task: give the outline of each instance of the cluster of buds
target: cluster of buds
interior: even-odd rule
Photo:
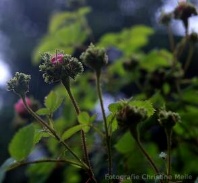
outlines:
[[[148,82],[146,86],[148,87],[147,90],[149,95],[152,95],[155,91],[156,89],[162,91],[162,95],[163,93],[163,87],[164,83],[166,83],[171,86],[170,87],[171,91],[169,92],[174,92],[176,91],[176,87],[175,83],[179,80],[184,76],[184,72],[180,64],[176,64],[174,68],[168,67],[166,67],[160,68],[156,70],[151,73],[149,73],[144,76],[144,81],[146,78]]]
[[[180,2],[178,6],[175,9],[173,13],[174,14],[174,18],[177,19],[182,20],[182,21],[184,24],[185,28],[188,28],[188,18],[189,18],[194,15],[197,15],[198,14],[196,9],[195,6],[190,3],[184,2]]]
[[[138,139],[139,137],[139,135],[138,124],[143,121],[147,119],[147,112],[144,108],[128,105],[130,104],[125,104],[117,111],[116,118],[116,119],[121,130],[129,130],[131,134],[134,138],[134,139]]]
[[[101,48],[95,46],[91,43],[89,47],[88,47],[86,51],[81,54],[80,58],[84,64],[92,69],[97,72],[100,72],[103,66],[105,66],[108,62],[108,57],[105,51],[105,49]]]
[[[166,25],[166,26],[169,25],[173,17],[173,14],[171,13],[166,13],[162,12],[160,16],[159,21],[160,23]]]
[[[198,34],[194,32],[192,33],[188,36],[188,38],[191,44],[192,42],[193,46],[195,44],[198,42]]]
[[[191,16],[198,15],[198,13],[196,7],[192,4],[185,1],[181,1],[177,4],[179,5],[172,11],[174,12],[166,13],[162,12],[161,16],[160,17],[160,23],[165,24],[163,25],[167,25],[171,22],[172,18],[177,19],[182,21],[187,31],[188,27],[188,20]]]
[[[179,114],[171,111],[160,110],[162,111],[159,111],[158,117],[158,121],[162,127],[164,127],[166,129],[170,130],[174,127],[177,122],[181,122],[181,119]]]
[[[78,74],[82,73],[84,69],[83,68],[82,64],[77,58],[73,57],[70,55],[61,53],[57,53],[53,55],[52,55],[49,53],[44,53],[42,56],[43,63],[39,66],[40,70],[40,71],[44,72],[43,77],[45,82],[50,84],[51,83],[57,82],[70,78],[75,79],[75,78]]]
[[[29,90],[29,84],[31,77],[30,75],[27,75],[23,73],[16,72],[14,77],[7,82],[8,89],[9,91],[13,91],[17,94],[21,96],[25,96],[25,95]]]
[[[139,60],[138,56],[134,55],[134,57],[133,55],[131,59],[124,62],[123,63],[123,67],[125,70],[130,72],[131,71],[132,71],[137,68],[139,64]]]

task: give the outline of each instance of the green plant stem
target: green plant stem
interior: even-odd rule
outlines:
[[[174,50],[173,54],[174,58],[174,61],[173,66],[176,66],[177,60],[181,55],[186,45],[187,41],[187,37],[184,37],[177,45]]]
[[[170,25],[167,26],[168,35],[170,46],[171,51],[173,52],[174,50],[174,39],[171,29]]]
[[[11,165],[7,170],[8,171],[10,171],[16,168],[27,165],[31,164],[46,163],[68,163],[79,166],[83,168],[82,165],[76,162],[70,160],[62,159],[41,159],[43,160],[29,161],[25,161],[17,162]]]
[[[184,66],[184,73],[186,73],[186,72],[189,67],[192,60],[192,58],[194,51],[194,47],[191,43],[190,46],[188,56]]]
[[[102,96],[102,91],[100,85],[100,71],[97,72],[96,70],[96,83],[97,91],[100,102],[101,109],[103,118],[104,124],[105,129],[106,141],[108,156],[108,174],[111,175],[112,173],[112,164],[111,149],[111,143],[109,134],[108,129],[107,120],[106,118],[104,106]],[[110,179],[109,182],[111,182]]]
[[[27,105],[25,98],[25,96],[21,96],[21,97],[26,108],[31,115],[44,127],[49,130],[52,134],[58,141],[59,142],[75,157],[85,169],[89,169],[89,167],[74,153],[71,149],[59,136],[54,129],[53,129],[42,119]]]
[[[101,138],[104,138],[105,137],[103,132],[93,125],[90,125],[90,127],[92,127],[98,134],[99,136],[100,134]]]
[[[161,174],[160,173],[154,162],[147,152],[146,151],[143,146],[140,140],[138,128],[137,130],[137,127],[133,127],[135,128],[131,129],[131,133],[135,140],[139,148],[150,164],[152,168],[157,175]],[[162,179],[161,181],[160,179],[160,183],[163,183]]]
[[[86,164],[89,166],[89,172],[88,172],[91,179],[95,182],[97,182],[94,175],[90,162],[87,149],[86,140],[85,134],[83,130],[81,130],[81,135],[83,150]],[[71,91],[70,87],[70,83],[69,79],[64,82],[63,80],[62,83],[64,86],[66,90],[73,105],[78,116],[80,113],[81,112],[79,107]]]
[[[165,129],[166,136],[167,140],[167,176],[169,177],[171,173],[171,143],[172,129]]]
[[[140,140],[136,140],[138,146],[149,162],[156,174],[159,174],[160,173],[156,166],[155,165],[153,161],[144,148],[141,143]]]

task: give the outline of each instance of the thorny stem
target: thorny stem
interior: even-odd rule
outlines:
[[[52,134],[57,140],[59,142],[75,157],[85,169],[89,169],[89,167],[74,153],[71,149],[59,136],[54,129],[53,129],[42,119],[27,105],[25,98],[25,96],[21,96],[21,97],[26,108],[31,115],[44,127],[49,130]]]
[[[85,134],[83,130],[81,130],[81,135],[83,150],[86,164],[89,166],[89,172],[88,172],[91,179],[92,180],[95,182],[97,182],[94,176],[94,175],[90,162],[87,149],[86,140]],[[70,88],[70,84],[69,79],[68,80],[64,82],[63,80],[62,83],[64,86],[66,90],[73,105],[78,116],[80,113],[81,112],[79,107],[72,93]]]
[[[167,176],[169,177],[171,173],[171,140],[172,130],[170,129],[171,130],[165,129],[166,136],[167,140]]]
[[[25,161],[17,162],[11,165],[7,170],[8,171],[10,171],[18,167],[19,167],[31,164],[46,163],[68,163],[79,166],[83,168],[82,165],[76,162],[70,160],[62,159],[40,159],[42,160],[30,161]]]
[[[139,148],[143,154],[147,159],[153,169],[158,176],[160,173],[154,162],[147,152],[146,151],[143,146],[140,139],[139,134],[138,128],[136,127],[135,129],[131,129],[131,133],[135,140]],[[162,179],[161,181],[160,179],[160,183],[163,183]]]
[[[96,71],[96,84],[98,95],[100,102],[101,109],[104,123],[105,130],[106,140],[107,149],[108,157],[108,174],[111,175],[112,173],[112,165],[111,150],[111,142],[109,133],[108,129],[107,120],[106,118],[104,106],[102,97],[102,93],[100,85],[100,71]],[[109,182],[111,182],[110,179]]]

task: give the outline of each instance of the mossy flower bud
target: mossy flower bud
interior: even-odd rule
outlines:
[[[161,110],[158,115],[158,120],[160,124],[160,125],[166,129],[172,129],[175,125],[176,123],[181,121],[180,115],[177,113],[170,111]]]
[[[78,59],[67,54],[59,53],[53,55],[49,53],[45,53],[42,55],[42,59],[44,62],[39,66],[40,70],[40,71],[44,72],[43,77],[46,83],[52,83],[65,80],[69,80],[67,79],[70,78],[75,79],[78,74],[82,73],[84,69],[83,68],[82,64]]]
[[[29,82],[31,78],[31,76],[29,75],[27,75],[23,73],[16,72],[14,77],[7,82],[7,87],[9,91],[13,90],[15,93],[21,96],[25,96],[25,95],[29,90]]]
[[[134,70],[138,67],[140,60],[138,57],[139,56],[133,56],[132,58],[123,62],[123,68],[127,71],[129,72]]]
[[[138,123],[139,124],[142,121],[146,119],[147,115],[147,111],[143,108],[139,108],[134,106],[130,106],[126,104],[117,112],[116,117],[118,124],[121,128],[126,129],[136,128]]]
[[[168,25],[169,25],[173,17],[173,14],[171,13],[166,13],[162,12],[160,16],[159,21],[160,23],[167,26]]]
[[[190,43],[194,44],[193,45],[197,43],[198,43],[198,34],[194,32],[193,32],[189,35],[189,39]]]
[[[194,15],[197,15],[198,14],[196,9],[195,6],[190,3],[182,2],[180,2],[178,6],[175,9],[173,13],[175,18],[175,19],[179,19],[182,20],[186,29],[188,28],[188,18],[189,18]]]
[[[91,68],[92,69],[98,72],[100,72],[101,68],[107,64],[108,62],[108,57],[105,51],[105,49],[101,48],[95,46],[91,43],[89,47],[88,47],[86,51],[81,54],[80,58],[84,64]]]

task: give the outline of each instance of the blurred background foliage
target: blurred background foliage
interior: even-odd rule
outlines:
[[[4,60],[9,64],[11,73],[18,71],[27,73],[32,75],[29,95],[42,103],[52,87],[59,96],[64,98],[63,106],[59,108],[55,114],[55,128],[61,133],[76,123],[75,112],[68,99],[64,89],[61,85],[55,85],[49,86],[44,83],[38,69],[40,61],[40,53],[59,49],[78,57],[90,42],[106,48],[110,62],[108,66],[103,72],[102,78],[106,111],[109,104],[120,99],[132,97],[144,100],[149,99],[157,109],[166,103],[166,109],[178,112],[181,116],[183,122],[175,127],[173,143],[173,169],[174,173],[193,175],[193,183],[198,174],[197,164],[198,160],[197,155],[198,151],[197,104],[198,100],[197,91],[198,86],[197,71],[197,44],[192,59],[193,60],[179,91],[177,85],[182,77],[182,64],[186,59],[189,48],[187,44],[184,50],[184,54],[178,58],[179,62],[174,70],[170,69],[174,59],[169,47],[166,31],[157,25],[155,14],[165,1],[145,1],[141,0],[137,2],[130,0],[86,0],[59,0],[51,1],[47,0],[39,1],[5,0],[0,2],[0,33],[3,38],[0,47]],[[35,183],[50,182],[65,182],[70,183],[85,182],[82,177],[84,173],[74,167],[57,164],[36,164],[26,169],[22,167],[15,171],[8,172],[4,182],[27,182],[27,176],[30,177],[29,182]],[[150,173],[146,162],[142,157],[142,153],[136,153],[136,145],[129,133],[121,134],[117,129],[116,122],[113,122],[112,144],[115,151],[114,158],[118,160],[114,163],[116,174],[133,174]],[[1,164],[9,157],[7,146],[13,134],[18,127],[22,126],[31,120],[22,122],[20,118],[14,113],[13,106],[18,97],[5,91],[5,86],[1,86],[0,91],[2,104],[0,110],[1,123],[0,134],[0,160]],[[98,111],[98,103],[96,95],[93,73],[86,70],[82,77],[78,77],[72,84],[72,89],[83,111],[87,110],[91,114],[97,113],[97,121],[101,121],[101,115]],[[141,126],[142,139],[146,148],[161,169],[165,169],[163,160],[158,157],[159,152],[166,150],[166,139],[162,128],[157,123],[155,114]],[[89,133],[87,138],[96,175],[99,180],[106,170],[101,162],[105,161],[105,151],[101,147],[103,143],[94,130]],[[46,142],[44,137],[44,146],[37,146],[32,156],[50,156],[55,157],[64,155],[56,153],[61,149],[51,137]],[[77,134],[68,142],[75,151],[80,153],[79,136]],[[175,40],[179,41],[183,38],[175,35]],[[95,123],[96,127],[100,127],[102,123]]]

